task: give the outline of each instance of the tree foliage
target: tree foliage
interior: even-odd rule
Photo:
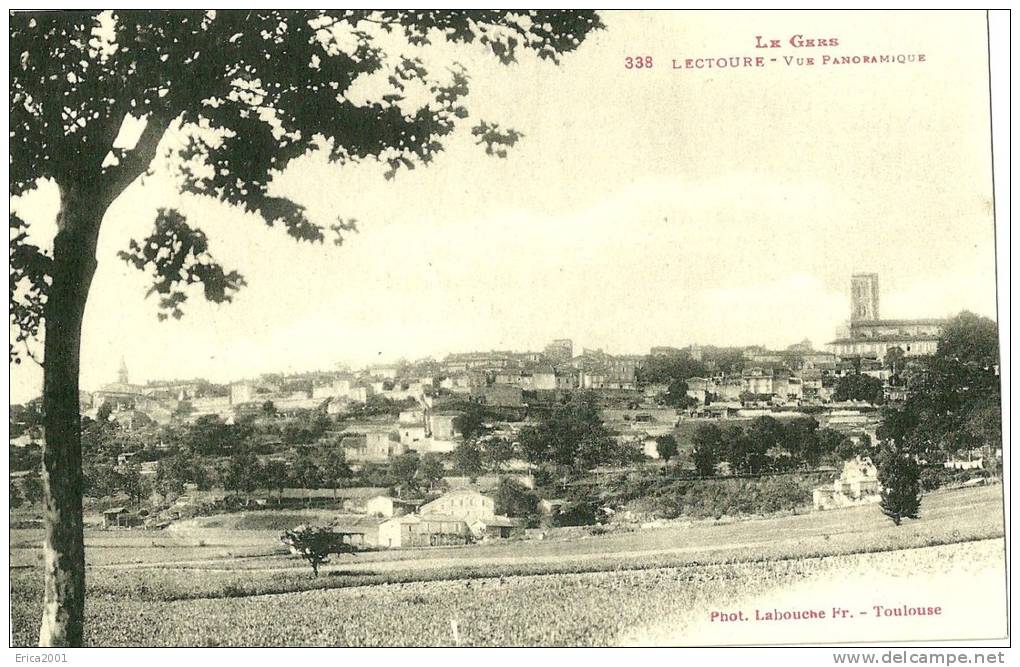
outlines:
[[[1001,445],[1001,392],[998,372],[999,352],[997,326],[994,321],[963,311],[944,326],[935,354],[921,360],[910,370],[906,400],[902,406],[887,408],[883,413],[883,421],[878,433],[880,439],[894,442],[927,461],[942,461],[966,450],[987,446],[996,447]]]
[[[343,448],[336,447],[328,449],[322,458],[321,465],[322,480],[325,486],[333,490],[334,492],[353,476],[353,472],[347,463]]]
[[[389,473],[391,478],[395,481],[397,485],[404,489],[417,490],[418,486],[418,470],[420,463],[420,457],[417,452],[410,451],[390,459],[389,466]]]
[[[10,480],[9,485],[9,505],[10,509],[15,509],[21,506],[25,503],[25,499],[17,485],[13,480]]]
[[[703,424],[698,426],[691,438],[694,446],[693,457],[695,467],[699,475],[703,477],[715,475],[715,466],[724,454],[724,444],[722,428],[715,424]]]
[[[112,406],[109,402],[105,402],[98,408],[96,420],[101,424],[109,421],[113,410]]]
[[[512,441],[505,437],[490,437],[485,440],[483,447],[483,456],[489,466],[496,471],[500,471],[502,467],[517,456],[517,449]]]
[[[282,502],[283,491],[286,487],[289,480],[289,472],[285,463],[278,460],[268,460],[263,471],[265,485],[268,490],[277,492],[277,496],[278,502]]]
[[[40,501],[43,496],[43,486],[40,478],[36,475],[29,475],[22,479],[21,489],[26,502],[30,504],[34,504]]]
[[[679,451],[676,438],[673,435],[668,434],[656,437],[656,450],[659,457],[663,460],[668,463],[672,458],[676,457]]]
[[[211,481],[208,466],[197,456],[187,450],[180,450],[172,456],[161,460],[157,467],[157,483],[167,479],[169,485],[183,489],[184,484],[193,484],[200,490],[205,490],[209,488]]]
[[[463,474],[475,478],[483,472],[484,468],[482,448],[476,440],[465,438],[457,445],[454,451],[454,460],[459,471]]]
[[[822,445],[818,430],[819,425],[817,420],[812,417],[798,417],[783,424],[783,432],[780,446],[795,459],[803,462],[812,467],[819,465],[823,456],[826,452]]]
[[[249,424],[227,424],[216,415],[204,415],[199,417],[185,431],[186,440],[185,444],[189,450],[197,454],[211,456],[231,455],[237,446],[244,443],[252,432]]]
[[[707,374],[707,370],[704,364],[693,359],[686,352],[667,355],[647,355],[637,370],[637,379],[640,384],[668,384],[673,381],[685,381],[692,377],[700,377]],[[682,393],[686,394],[686,387]]]
[[[752,420],[744,427],[734,424],[724,428],[712,423],[699,425],[692,436],[694,464],[700,476],[714,475],[716,463],[727,461],[736,473],[755,475],[770,470],[781,470],[793,467],[817,467],[824,460],[835,455],[837,449],[847,437],[830,429],[819,429],[819,423],[812,417],[800,417],[788,420],[779,420],[770,416],[762,416]]]
[[[221,482],[225,490],[244,495],[249,500],[251,495],[261,485],[263,477],[263,467],[252,450],[245,449],[236,452],[228,459],[221,473]]]
[[[485,432],[485,427],[484,423],[486,415],[486,411],[484,407],[476,403],[470,402],[464,405],[462,412],[455,417],[453,421],[454,429],[461,435],[464,440],[472,440]]]
[[[734,433],[729,441],[730,455],[730,462],[736,470],[749,474],[759,474],[766,468],[770,451],[779,447],[783,438],[783,431],[782,424],[772,417],[764,416],[753,419],[746,430],[741,430],[739,435]]]
[[[890,371],[891,375],[890,381],[897,383],[906,365],[906,356],[905,351],[900,347],[896,346],[887,349],[882,361],[884,367]]]
[[[521,433],[521,445],[527,459],[533,464],[548,463],[561,466],[567,466],[576,470],[589,470],[598,465],[616,462],[619,454],[603,421],[596,397],[590,392],[578,392],[565,404],[556,406],[544,414],[537,425],[523,429]]]
[[[428,453],[420,458],[416,476],[421,482],[427,491],[431,491],[442,481],[445,471],[438,455],[434,453]]]
[[[308,562],[313,570],[313,574],[317,576],[320,565],[328,563],[330,555],[348,553],[355,556],[358,550],[352,545],[343,541],[343,534],[329,527],[300,526],[292,530],[285,531],[281,536],[281,541]]]
[[[530,517],[536,514],[539,498],[533,491],[514,479],[507,477],[502,477],[494,497],[495,505],[495,512],[500,515],[515,517]]]
[[[904,518],[918,519],[921,500],[920,470],[914,458],[905,450],[890,444],[886,444],[879,455],[878,478],[881,488],[881,500],[880,505],[882,512],[892,520],[895,525],[899,526]]]
[[[117,481],[122,492],[127,495],[131,502],[137,506],[146,495],[148,491],[148,486],[145,479],[142,477],[140,467],[135,464],[131,464],[117,468]]]
[[[881,405],[884,401],[884,393],[882,380],[872,377],[857,373],[840,377],[837,383],[832,397],[837,401],[863,401],[873,405]]]
[[[686,381],[681,379],[674,379],[668,382],[666,393],[665,391],[662,400],[667,406],[683,409],[697,405],[697,401],[688,395],[688,385]]]
[[[323,476],[322,471],[315,459],[307,452],[303,451],[298,456],[294,462],[290,470],[290,482],[295,488],[312,489],[316,489],[320,488],[323,482]]]
[[[471,115],[465,103],[471,79],[463,67],[432,65],[420,52],[430,43],[480,44],[504,63],[514,62],[523,51],[556,63],[603,24],[593,12],[463,11],[148,11],[118,10],[110,12],[20,12],[10,15],[11,121],[10,187],[12,195],[21,195],[49,179],[65,190],[87,187],[104,209],[152,165],[162,146],[182,192],[234,205],[301,241],[322,242],[330,235],[336,243],[357,227],[351,219],[313,221],[303,205],[273,194],[272,180],[298,158],[319,151],[338,164],[374,160],[386,165],[385,177],[431,163],[443,149],[442,140]],[[223,268],[210,253],[207,237],[177,209],[161,208],[149,236],[131,241],[120,257],[151,276],[151,293],[159,296],[160,316],[180,317],[189,285],[200,285],[206,299],[224,303],[245,283],[240,273]],[[52,258],[27,240],[27,222],[11,215],[11,299],[18,344],[38,334]],[[471,133],[488,154],[503,157],[522,135],[485,119],[476,121]],[[123,126],[134,123],[142,129],[133,147],[117,142]],[[362,101],[354,86],[371,78],[377,93]],[[403,45],[396,53],[383,50],[396,36]],[[168,133],[176,138],[170,145],[161,142]]]

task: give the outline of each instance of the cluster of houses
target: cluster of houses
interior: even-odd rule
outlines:
[[[397,419],[381,418],[345,422],[345,430],[341,436],[341,444],[347,461],[354,464],[371,463],[384,463],[395,457],[411,451],[421,454],[432,453],[448,453],[455,449],[459,435],[455,423],[458,412],[454,411],[432,410],[431,401],[426,398],[418,409],[401,411]]]
[[[130,385],[126,367],[122,365],[117,381],[81,398],[83,414],[95,418],[101,406],[108,405],[114,419],[127,430],[179,420],[189,421],[205,415],[216,415],[229,423],[247,416],[264,414],[268,404],[277,415],[304,410],[321,410],[330,415],[342,415],[376,397],[414,406],[400,415],[399,422],[383,426],[364,424],[364,458],[378,458],[400,430],[402,445],[431,439],[429,446],[419,445],[422,450],[445,451],[453,440],[452,423],[454,415],[432,410],[436,397],[458,395],[483,404],[505,408],[524,408],[531,400],[553,398],[562,392],[580,389],[594,390],[648,404],[665,386],[637,387],[637,373],[645,355],[610,355],[600,350],[588,350],[561,361],[548,355],[565,352],[565,346],[540,353],[495,352],[451,354],[442,362],[429,362],[431,373],[415,372],[415,367],[371,366],[356,374],[342,371],[290,376],[270,376],[218,386],[201,380]],[[819,404],[831,401],[834,385],[842,375],[859,372],[886,380],[891,373],[879,360],[842,360],[832,354],[807,350],[772,352],[754,346],[743,353],[749,366],[739,373],[720,373],[688,379],[688,395],[706,408],[713,404],[747,405],[751,401],[785,404]],[[683,351],[695,358],[701,354],[695,345]]]
[[[131,384],[123,359],[115,382],[81,398],[83,414],[95,417],[103,405],[112,410],[111,418],[127,429],[215,415],[229,423],[245,416],[313,410],[346,417],[340,444],[351,464],[383,463],[406,452],[448,453],[457,446],[456,412],[441,409],[443,396],[458,396],[502,409],[508,420],[516,411],[523,420],[530,402],[553,402],[565,391],[582,389],[598,391],[636,409],[627,411],[604,409],[606,421],[621,438],[642,448],[652,459],[657,456],[654,438],[675,428],[678,418],[752,417],[755,409],[782,410],[782,406],[827,405],[827,422],[838,424],[840,407],[831,404],[840,377],[859,373],[884,381],[889,399],[903,390],[890,383],[897,370],[885,363],[884,354],[896,347],[907,357],[933,353],[943,320],[879,320],[878,275],[856,273],[851,280],[851,317],[822,352],[806,340],[777,351],[754,345],[740,349],[741,364],[717,365],[710,350],[693,344],[685,348],[653,347],[648,355],[612,355],[600,349],[583,349],[576,354],[572,339],[554,340],[540,352],[497,351],[454,353],[439,361],[428,359],[410,363],[371,365],[355,373],[346,367],[333,371],[288,375],[266,375],[225,385],[193,380]],[[684,413],[654,405],[666,386],[638,386],[639,369],[649,356],[685,355],[708,370],[704,377],[687,378],[687,395],[695,405]],[[355,417],[359,408],[377,398],[401,402],[399,417]],[[41,428],[33,428],[12,439],[12,445],[31,444],[42,438]],[[521,424],[500,424],[512,439]],[[874,425],[869,422],[854,425],[868,432]],[[868,420],[858,414],[844,419]]]
[[[364,506],[364,514],[340,517],[336,529],[346,535],[349,542],[357,546],[384,548],[420,547],[459,545],[494,539],[505,539],[524,530],[516,520],[495,514],[495,504],[492,498],[472,489],[464,488],[451,491],[430,502],[411,501],[380,495],[368,499]]]
[[[717,403],[715,410],[721,410],[723,406],[774,405],[825,405],[833,402],[836,387],[841,377],[858,374],[875,378],[883,382],[888,397],[895,398],[899,389],[889,383],[893,375],[893,371],[878,359],[864,358],[843,359],[827,353],[813,353],[809,356],[800,358],[800,365],[793,370],[790,365],[776,363],[770,366],[753,366],[736,373],[721,373],[708,377],[694,377],[687,380],[688,388],[687,395],[704,408]],[[754,355],[760,358],[783,355]]]
[[[115,382],[81,396],[82,412],[93,417],[104,404],[110,406],[119,424],[127,428],[216,415],[228,421],[263,412],[270,402],[277,413],[322,409],[328,414],[343,414],[375,397],[419,405],[423,414],[431,406],[430,399],[445,394],[467,396],[481,403],[504,407],[521,407],[537,396],[578,389],[614,392],[637,399],[662,391],[663,387],[638,387],[638,372],[647,355],[613,354],[586,348],[576,354],[572,339],[557,339],[540,351],[493,351],[452,353],[440,361],[428,359],[410,363],[372,365],[354,373],[346,366],[333,371],[287,375],[271,374],[223,385],[198,380],[150,382],[144,385],[131,384],[123,359]],[[685,348],[653,347],[649,355],[683,354],[705,365],[712,375],[688,380],[688,395],[702,406],[755,402],[821,404],[830,401],[839,377],[858,372],[887,382],[896,372],[884,363],[887,352],[897,347],[906,358],[934,353],[944,320],[933,319],[909,320],[880,320],[878,275],[854,274],[851,278],[851,317],[824,350],[815,350],[808,340],[778,351],[758,346],[741,347],[742,371],[723,373],[703,347],[692,345]],[[411,441],[433,438],[438,452],[448,438],[441,414],[421,415],[400,422],[416,429]],[[384,449],[392,431],[365,436],[364,451],[373,453]],[[887,385],[893,395],[898,389]]]

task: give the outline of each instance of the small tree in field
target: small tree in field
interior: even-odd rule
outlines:
[[[903,518],[918,519],[921,500],[920,472],[917,464],[909,454],[887,445],[881,452],[878,473],[878,478],[882,488],[880,506],[884,514],[890,518],[899,527]]]
[[[318,575],[319,566],[328,562],[329,556],[333,554],[349,553],[355,556],[356,552],[355,547],[343,541],[343,534],[339,533],[328,527],[300,526],[292,530],[284,531],[280,540],[307,561],[312,567],[314,576]]]

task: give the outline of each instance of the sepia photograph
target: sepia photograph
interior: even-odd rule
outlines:
[[[9,646],[30,657],[32,647],[636,647],[1008,645],[1007,499],[1008,334],[996,245],[997,199],[1009,176],[993,170],[993,96],[994,61],[988,11],[472,10],[25,9],[9,11]]]

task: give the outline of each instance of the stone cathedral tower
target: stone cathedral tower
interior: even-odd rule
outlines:
[[[872,321],[879,319],[879,294],[878,275],[873,273],[852,274],[851,297],[851,322]]]
[[[117,377],[117,382],[120,384],[125,385],[129,384],[129,377],[128,370],[125,359],[122,357]]]

